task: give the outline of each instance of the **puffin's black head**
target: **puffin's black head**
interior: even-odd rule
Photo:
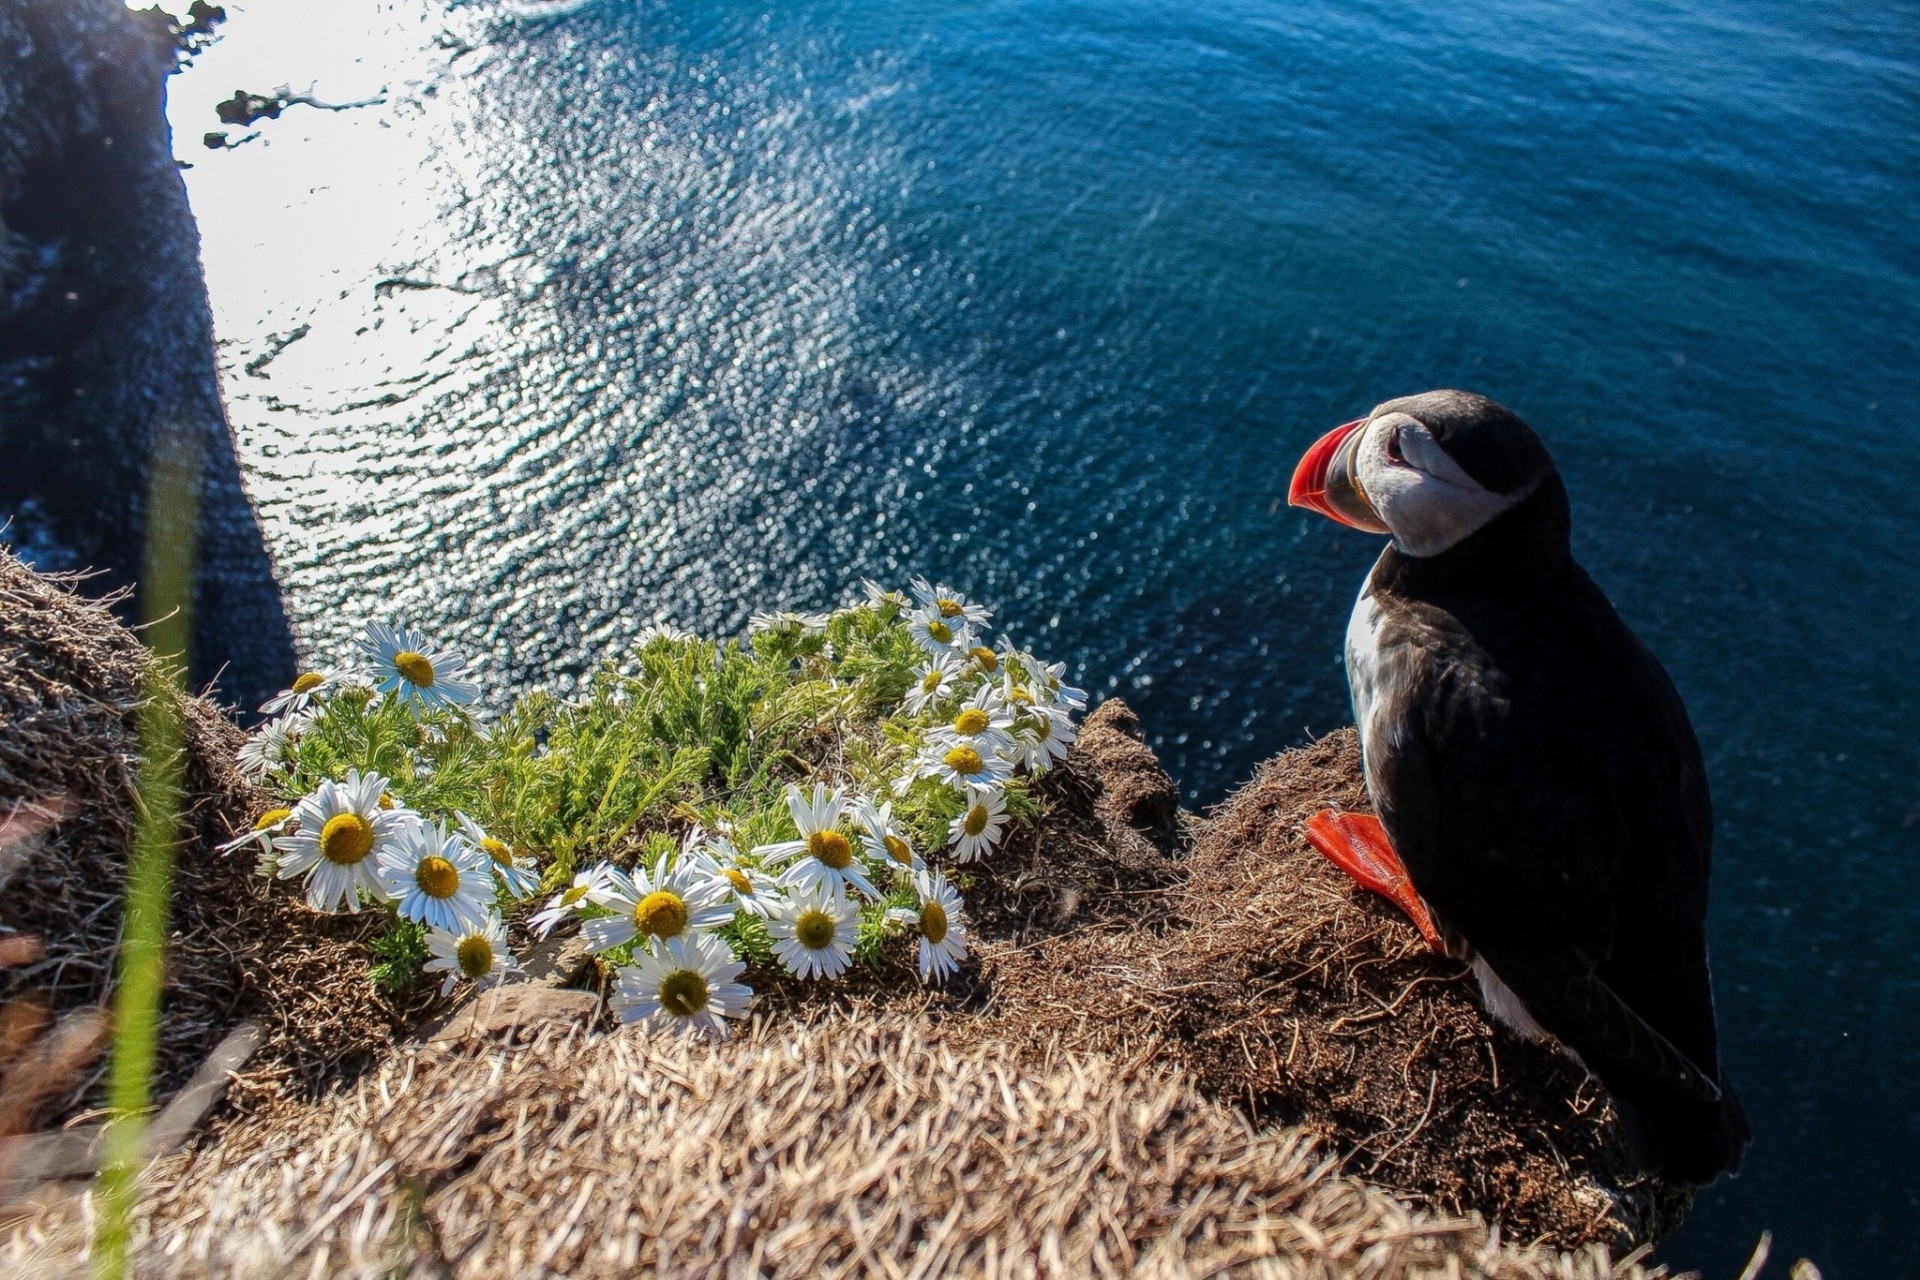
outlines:
[[[1392,535],[1397,548],[1415,557],[1431,557],[1450,549],[1532,495],[1557,474],[1551,458],[1531,428],[1509,410],[1488,398],[1462,391],[1441,390],[1384,402],[1369,417],[1342,425],[1318,440],[1297,465],[1288,503],[1310,508],[1352,527]]]

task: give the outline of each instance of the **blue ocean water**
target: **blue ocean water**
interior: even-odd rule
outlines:
[[[303,641],[324,657],[369,617],[397,613],[480,656],[497,688],[567,683],[654,619],[729,632],[754,608],[829,606],[860,576],[934,575],[997,605],[1008,630],[1138,708],[1191,804],[1215,802],[1267,755],[1348,721],[1339,639],[1376,542],[1283,506],[1291,465],[1315,435],[1387,398],[1442,385],[1493,394],[1539,429],[1568,479],[1580,558],[1670,668],[1707,752],[1719,820],[1712,939],[1726,1054],[1758,1135],[1745,1174],[1708,1190],[1662,1259],[1732,1277],[1763,1228],[1840,1280],[1920,1272],[1919,899],[1909,881],[1920,851],[1916,396],[1920,381],[1920,5],[1839,0],[1502,0],[1446,6],[1342,2],[637,3],[424,6],[378,36],[416,59],[375,108],[271,123],[255,143],[212,156],[189,146],[233,84],[215,51],[174,89],[243,456]]]

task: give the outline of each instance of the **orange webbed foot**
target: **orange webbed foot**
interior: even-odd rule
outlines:
[[[1325,809],[1305,821],[1305,837],[1316,850],[1363,887],[1391,901],[1408,916],[1434,951],[1446,955],[1446,948],[1425,905],[1419,897],[1379,820],[1374,816]]]

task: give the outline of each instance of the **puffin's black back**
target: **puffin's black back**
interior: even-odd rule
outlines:
[[[1369,589],[1382,614],[1378,644],[1398,673],[1389,726],[1369,739],[1368,775],[1380,816],[1418,891],[1446,928],[1472,944],[1544,1027],[1573,1049],[1613,1092],[1646,1165],[1668,1176],[1701,1185],[1738,1166],[1748,1140],[1747,1122],[1720,1063],[1705,940],[1712,818],[1703,762],[1683,706],[1667,674],[1569,555],[1567,495],[1543,447],[1519,418],[1481,398],[1440,392],[1381,407],[1408,406],[1470,475],[1496,493],[1536,485],[1528,498],[1450,550],[1422,560],[1389,547],[1375,567]]]

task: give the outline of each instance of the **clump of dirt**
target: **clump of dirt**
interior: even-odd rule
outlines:
[[[42,1005],[56,1015],[107,1004],[117,964],[127,853],[135,824],[139,725],[148,652],[103,603],[83,600],[64,581],[41,577],[0,548],[0,886],[0,937],[39,938],[41,957],[0,971],[0,1000]],[[269,893],[250,856],[224,857],[215,847],[250,824],[265,805],[233,762],[243,735],[218,708],[199,698],[181,698],[185,760],[155,1092],[161,1098],[184,1083],[228,1030],[247,1016],[262,1021],[264,1044],[233,1082],[228,1096],[244,1111],[287,1094],[317,1095],[329,1081],[373,1062],[413,1019],[418,1009],[368,994],[364,976],[377,917],[323,916],[305,911],[285,893]],[[44,1108],[42,1119],[63,1119],[101,1103],[103,1065],[97,1063]]]
[[[960,1040],[1009,1042],[1040,1061],[1074,1049],[1179,1065],[1200,1088],[1260,1121],[1303,1126],[1343,1155],[1348,1171],[1446,1212],[1479,1211],[1515,1238],[1573,1245],[1657,1239],[1675,1228],[1691,1196],[1637,1172],[1601,1086],[1552,1048],[1524,1042],[1490,1024],[1466,967],[1430,953],[1410,923],[1390,906],[1360,890],[1305,843],[1300,823],[1321,807],[1367,810],[1356,737],[1349,730],[1269,761],[1250,783],[1192,830],[1185,850],[1146,838],[1167,831],[1136,722],[1122,705],[1109,701],[1088,717],[1084,746],[1048,784],[1056,804],[1039,833],[1044,847],[1057,829],[1136,857],[1107,863],[1097,908],[1055,912],[1014,936],[989,934],[966,1006],[941,1019],[944,1032]],[[999,901],[1034,872],[989,862],[988,900]],[[1073,889],[1053,879],[1049,886],[1065,899]]]

